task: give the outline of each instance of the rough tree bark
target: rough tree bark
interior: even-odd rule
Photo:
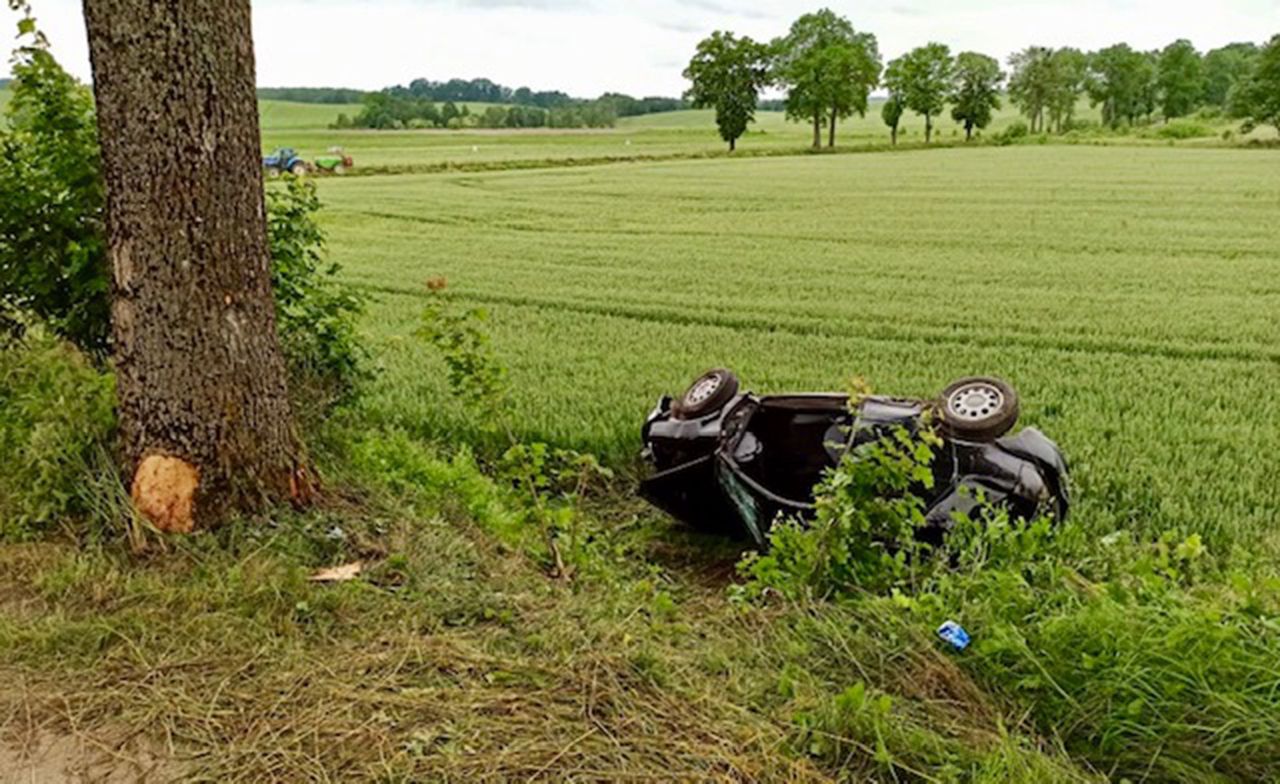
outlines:
[[[163,530],[185,531],[215,523],[230,511],[251,511],[274,499],[299,498],[304,491],[301,452],[286,387],[286,371],[276,331],[266,232],[249,0],[84,0],[108,202],[108,235],[113,272],[113,346],[124,466],[137,508]]]

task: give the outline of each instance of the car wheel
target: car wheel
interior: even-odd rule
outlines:
[[[291,166],[290,171],[294,176],[304,176],[307,172],[307,165],[302,162],[296,162]]]
[[[736,395],[739,388],[739,380],[733,372],[725,369],[714,369],[706,372],[692,383],[688,389],[672,405],[672,413],[678,419],[693,419],[720,409]]]
[[[944,435],[961,440],[984,442],[992,441],[1004,435],[1016,424],[1019,414],[1019,400],[1016,392],[1011,385],[1001,379],[990,377],[966,377],[953,382],[944,389],[941,398],[941,428]]]

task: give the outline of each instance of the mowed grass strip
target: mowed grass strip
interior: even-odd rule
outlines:
[[[1280,491],[1269,456],[1280,452],[1280,354],[1280,235],[1270,218],[1280,204],[1280,160],[1264,152],[1064,147],[1027,147],[866,156],[692,162],[460,176],[412,176],[324,182],[333,257],[346,265],[348,277],[379,297],[365,326],[378,348],[382,371],[367,405],[375,416],[432,436],[471,429],[466,412],[446,402],[439,360],[413,335],[429,275],[446,275],[454,298],[488,305],[497,349],[511,369],[514,411],[526,434],[603,453],[620,465],[635,459],[641,419],[658,394],[677,391],[705,366],[733,366],[758,391],[837,389],[856,373],[887,393],[929,395],[960,374],[993,373],[1009,377],[1024,394],[1024,423],[1042,426],[1072,457],[1082,516],[1101,533],[1118,528],[1199,531],[1216,547],[1253,546],[1275,528]]]

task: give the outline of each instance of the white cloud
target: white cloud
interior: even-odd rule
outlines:
[[[793,18],[823,4],[823,0],[763,0],[746,5],[723,0],[337,0],[257,0],[253,3],[259,84],[280,86],[319,85],[375,88],[416,78],[487,77],[506,85],[561,90],[587,97],[611,90],[640,94],[678,94],[685,86],[679,72],[700,38],[715,29],[729,29],[764,40],[783,33]],[[974,49],[1003,58],[1027,44],[1096,48],[1120,41],[1152,49],[1184,36],[1203,49],[1238,40],[1262,41],[1280,31],[1280,0],[1229,0],[1213,3],[1160,0],[900,0],[881,6],[835,0],[826,3],[878,37],[887,58],[934,39],[957,50]],[[89,67],[80,3],[76,0],[36,0],[36,15],[61,60],[79,76],[88,77]],[[0,14],[0,22],[11,30],[16,17],[7,10]]]

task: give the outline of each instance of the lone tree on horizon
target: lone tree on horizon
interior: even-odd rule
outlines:
[[[717,31],[698,44],[697,51],[683,74],[693,85],[685,95],[695,108],[714,108],[717,125],[721,138],[727,142],[731,151],[736,150],[736,142],[754,119],[759,93],[767,82],[766,47],[748,37],[736,37],[731,32]]]
[[[856,113],[865,117],[871,90],[879,83],[882,66],[877,40],[873,34],[856,31],[848,19],[828,9],[800,16],[792,25],[787,35],[775,40],[772,46],[774,53],[773,74],[775,81],[787,87],[786,112],[791,119],[813,121],[813,147],[821,147],[821,133],[824,120],[828,123],[828,147],[834,147],[838,120]]]
[[[962,52],[955,58],[955,86],[950,97],[953,106],[951,114],[954,121],[964,124],[966,142],[971,139],[974,128],[983,129],[990,123],[994,111],[1000,108],[1000,85],[1004,77],[997,60],[989,56],[974,52]]]
[[[1127,44],[1121,43],[1100,50],[1090,55],[1088,90],[1091,102],[1096,106],[1100,105],[1103,123],[1116,129],[1126,122],[1131,126],[1155,110],[1158,89],[1156,59],[1149,53],[1135,50]]]
[[[925,118],[925,143],[930,143],[932,136],[934,118],[940,115],[946,106],[952,86],[954,71],[954,62],[946,45],[934,42],[916,48],[894,61],[897,66],[895,70],[900,84],[900,94],[905,107]]]
[[[1199,104],[1203,98],[1205,87],[1202,58],[1192,43],[1185,39],[1180,39],[1166,46],[1159,54],[1157,61],[1157,82],[1160,98],[1160,108],[1165,121],[1190,114]]]
[[[904,96],[905,87],[900,58],[889,63],[885,70],[883,82],[888,91],[888,95],[881,108],[882,121],[890,128],[892,145],[896,146],[902,117],[905,112]]]
[[[287,392],[285,365],[276,331],[266,228],[249,0],[84,0],[107,201],[107,236],[113,273],[112,336],[123,465],[137,509],[162,530],[187,531],[216,522],[228,513],[257,511],[272,501],[305,497],[304,458]]]

